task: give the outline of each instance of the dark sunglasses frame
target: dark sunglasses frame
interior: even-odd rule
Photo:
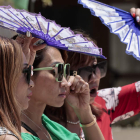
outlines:
[[[106,75],[107,69],[107,61],[103,61],[96,64],[97,65],[83,67],[79,68],[77,71],[71,70],[70,71],[70,75],[75,75],[73,76],[78,75],[80,75],[80,73],[82,70],[87,71],[92,73],[92,71],[95,75],[96,66],[97,67],[101,70],[99,71],[104,70],[105,72],[104,71],[105,75],[103,77]]]
[[[24,68],[22,72],[22,73],[26,74],[26,78],[28,85],[30,84],[31,74],[32,66],[30,65],[29,64],[28,68]]]

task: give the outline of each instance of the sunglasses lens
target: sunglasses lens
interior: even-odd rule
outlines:
[[[103,62],[97,64],[96,71],[96,73],[99,73],[100,72],[101,79],[102,78],[106,76],[107,68],[107,61],[103,61]]]
[[[58,81],[62,81],[63,77],[64,69],[64,65],[63,64],[59,64],[58,67]]]
[[[66,64],[66,79],[68,82],[70,75],[70,65],[68,64]]]
[[[79,69],[78,72],[79,74],[84,80],[89,81],[90,80],[93,73],[98,77],[101,78],[105,77],[107,70],[107,62],[105,61],[102,62],[97,64],[98,65],[93,65],[92,67],[90,66],[84,67]]]
[[[25,74],[28,85],[30,83],[31,73],[31,64],[29,67],[23,70],[24,75]]]
[[[30,83],[31,73],[31,64],[28,68],[27,75],[27,79],[28,85]]]

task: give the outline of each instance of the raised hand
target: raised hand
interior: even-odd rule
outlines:
[[[89,106],[90,98],[89,87],[88,83],[83,80],[79,75],[74,76],[76,77],[72,76],[69,78],[68,82],[71,83],[70,90],[70,92],[66,99],[66,100],[69,104],[69,105],[73,107],[74,110],[78,110],[81,109],[79,110],[85,109]]]
[[[39,40],[38,38],[33,38],[30,32],[27,32],[25,37],[23,34],[22,36],[18,36],[16,39],[16,40],[20,45],[21,43],[23,53],[24,53],[26,58],[29,65],[33,65],[34,59],[35,59],[36,51],[43,49],[46,45],[44,44],[36,46],[33,44]]]
[[[140,26],[140,8],[131,8],[130,11],[131,15],[135,18],[136,18],[136,20],[139,24]]]

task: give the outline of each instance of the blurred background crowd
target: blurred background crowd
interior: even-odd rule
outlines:
[[[131,56],[125,54],[126,45],[120,42],[119,37],[110,33],[108,28],[104,26],[98,18],[91,15],[90,10],[83,8],[83,6],[77,3],[77,0],[0,0],[0,5],[10,5],[15,8],[19,9],[23,9],[27,10],[31,12],[40,13],[46,18],[51,20],[55,20],[57,24],[61,24],[62,27],[69,27],[72,29],[76,29],[84,31],[92,37],[97,43],[99,47],[103,48],[103,54],[107,57],[108,63],[108,71],[106,77],[102,79],[100,85],[100,89],[112,87],[116,87],[126,85],[140,80],[140,62]],[[140,137],[140,114],[131,118],[117,123],[112,125],[113,131],[114,140],[124,140],[125,137],[128,140],[138,140]],[[101,2],[120,8],[128,12],[132,7],[136,7],[136,8],[140,7],[140,0],[98,0]],[[0,29],[0,34],[6,36],[10,37],[13,35],[6,32],[5,34],[4,29]]]

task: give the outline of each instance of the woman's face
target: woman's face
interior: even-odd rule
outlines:
[[[56,107],[60,107],[63,105],[64,101],[65,97],[66,99],[67,88],[66,88],[68,84],[64,76],[62,82],[57,82],[55,78],[55,74],[54,71],[50,70],[41,70],[43,71],[38,71],[38,73],[32,77],[33,81],[34,81],[35,87],[32,89],[33,95],[31,99],[31,100],[35,100],[36,102],[45,104]],[[53,47],[48,47],[48,49],[43,53],[44,57],[40,64],[39,64],[38,68],[47,67],[53,67],[58,63],[64,63],[63,59],[62,58],[61,54],[58,49],[57,49]]]
[[[28,85],[26,77],[26,74],[22,73],[19,80],[17,87],[17,89],[16,93],[17,99],[21,106],[22,110],[24,110],[28,108],[28,103],[32,94],[31,89],[34,85],[33,81],[31,79],[29,84],[30,85]],[[24,54],[23,52],[23,69],[27,68],[27,64],[28,65]]]
[[[84,74],[83,75],[85,76],[82,76],[83,80],[87,82],[88,82],[90,90],[90,104],[94,102],[94,99],[97,95],[97,91],[99,87],[100,80],[101,76],[100,78],[99,74],[96,74],[92,73],[92,75],[91,75],[89,80],[88,77],[88,76]],[[93,66],[93,64],[96,65],[97,63],[97,59],[93,59],[90,63],[89,61],[87,65],[87,63],[83,64],[75,69],[74,67],[74,70],[78,70],[78,68],[90,66]]]
[[[90,104],[92,104],[93,103],[96,96],[97,96],[97,92],[98,90],[101,77],[100,78],[99,74],[96,74],[92,73],[92,75],[88,82],[90,90]],[[87,66],[93,66],[93,63],[94,65],[97,64],[97,60],[95,59],[96,60],[92,62]]]

